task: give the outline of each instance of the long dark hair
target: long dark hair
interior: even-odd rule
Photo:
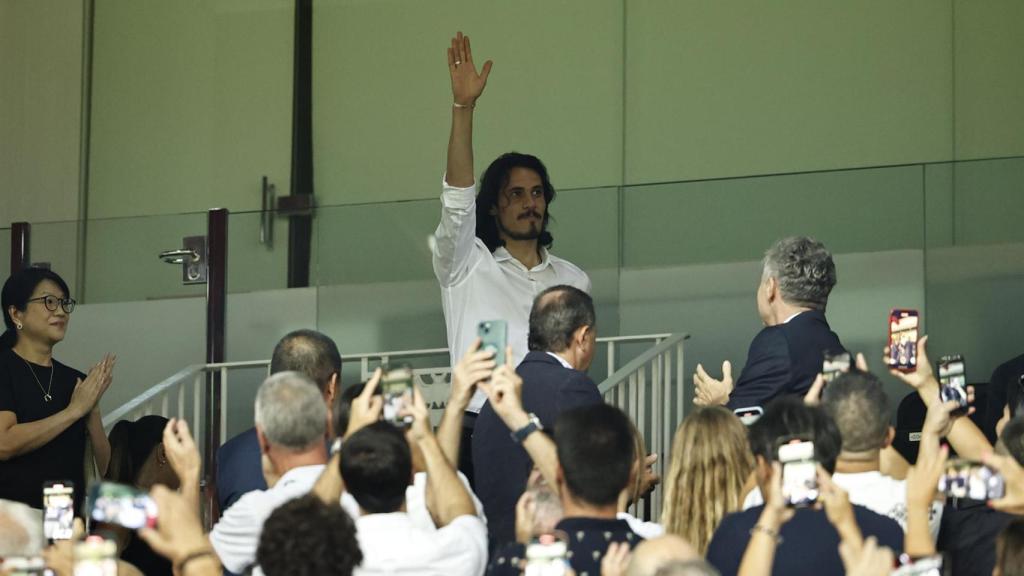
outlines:
[[[497,205],[500,192],[508,184],[510,172],[514,168],[525,168],[536,172],[541,179],[544,190],[544,196],[548,207],[553,201],[556,194],[544,165],[536,156],[514,152],[508,152],[500,156],[489,165],[482,176],[479,193],[476,202],[476,235],[481,239],[491,252],[504,244],[499,234],[495,216],[490,214],[490,210]],[[545,210],[542,222],[542,230],[538,238],[538,244],[549,249],[553,243],[553,237],[547,230],[551,210]]]
[[[163,432],[169,419],[155,415],[148,415],[133,421],[124,420],[118,421],[110,432],[109,439],[111,450],[111,457],[106,477],[110,481],[131,485],[135,484],[143,465],[151,453],[163,440]]]
[[[46,280],[52,281],[60,287],[67,299],[71,297],[68,285],[58,274],[48,269],[37,267],[28,267],[11,275],[4,284],[0,298],[2,303],[4,322],[6,329],[0,339],[0,350],[13,348],[17,342],[17,330],[9,312],[10,307],[14,307],[20,311],[24,311],[27,307],[29,299],[39,284]]]

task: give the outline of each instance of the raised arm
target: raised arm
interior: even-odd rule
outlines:
[[[493,351],[479,351],[480,342],[478,338],[452,371],[452,380],[451,391],[437,431],[437,440],[448,461],[454,466],[458,466],[461,445],[462,423],[463,415],[476,389],[476,384],[490,376],[495,367]]]
[[[423,453],[427,477],[426,498],[428,509],[439,528],[448,525],[458,517],[476,514],[476,508],[469,493],[457,475],[455,469],[445,456],[431,429],[429,413],[420,391],[416,388],[413,406],[405,408],[415,417],[408,433],[409,439],[417,444]]]
[[[452,121],[448,148],[446,181],[453,187],[465,188],[473,185],[474,179],[472,140],[472,127],[474,106],[484,89],[493,63],[489,61],[484,63],[482,70],[478,73],[473,59],[469,37],[458,32],[447,51],[447,57],[453,96]]]

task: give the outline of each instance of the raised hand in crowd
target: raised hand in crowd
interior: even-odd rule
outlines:
[[[186,421],[175,418],[168,421],[163,434],[163,445],[169,463],[179,479],[181,492],[184,498],[193,504],[193,509],[198,511],[199,507],[200,488],[201,458]]]
[[[722,363],[722,380],[712,378],[698,362],[693,378],[695,386],[695,394],[694,403],[699,406],[723,405],[727,402],[734,386],[731,363],[727,360]]]
[[[42,555],[45,565],[57,576],[74,576],[74,546],[84,540],[86,533],[84,522],[79,518],[74,518],[72,538],[68,540],[58,540],[42,551]],[[117,576],[143,576],[142,572],[133,565],[121,560],[117,560]],[[1,570],[0,574],[7,574]]]
[[[804,397],[804,403],[810,406],[818,406],[821,402],[821,398],[825,385],[824,374],[819,373],[808,390]],[[861,353],[856,353],[855,367],[862,372],[870,372],[865,356]]]
[[[631,548],[629,544],[625,542],[611,542],[601,561],[601,576],[625,576],[631,559]]]
[[[383,409],[383,397],[376,393],[382,374],[382,368],[377,368],[362,391],[351,403],[348,426],[344,434],[346,438],[362,428],[380,420]]]
[[[889,576],[896,561],[895,555],[891,549],[879,546],[875,537],[868,537],[859,549],[854,549],[844,543],[840,544],[840,553],[847,576]]]
[[[450,394],[437,432],[437,438],[446,456],[453,466],[458,466],[461,447],[462,423],[464,413],[477,388],[477,383],[488,379],[496,367],[493,351],[480,350],[481,340],[477,338],[467,352],[453,368]]]
[[[1013,456],[1005,456],[992,453],[987,453],[982,459],[984,463],[994,469],[1003,476],[1005,487],[1005,494],[1003,498],[989,501],[988,505],[997,510],[1011,514],[1024,515],[1024,468],[1017,462]]]
[[[843,489],[833,482],[831,475],[819,464],[817,468],[817,476],[819,488],[819,499],[829,521],[834,526],[840,537],[840,542],[846,544],[851,550],[856,551],[861,547],[863,540],[862,534],[855,518],[853,507],[850,501],[847,491]]]
[[[112,381],[112,372],[117,360],[115,356],[108,354],[96,365],[90,369],[85,379],[79,379],[72,393],[69,408],[79,418],[87,416],[97,408],[100,400],[109,387]]]
[[[448,62],[454,103],[463,106],[472,106],[483,92],[493,64],[490,60],[486,61],[478,74],[473,57],[469,37],[460,31],[451,41],[451,45],[448,49]]]
[[[938,446],[937,431],[941,428],[949,429],[943,424],[943,420],[949,420],[948,412],[955,408],[955,401],[933,405],[928,412],[916,463],[909,470],[906,478],[907,528],[904,543],[904,551],[912,557],[922,557],[936,554],[935,543],[930,532],[929,521],[932,505],[936,498],[939,480],[944,471],[948,456],[948,446]]]
[[[769,576],[772,570],[776,548],[780,540],[781,527],[795,515],[795,509],[787,506],[782,492],[782,465],[773,461],[763,511],[751,532],[751,536],[741,562],[738,572],[738,576]]]
[[[489,61],[485,62],[480,72],[477,72],[468,36],[458,32],[447,51],[447,60],[451,81],[453,100],[452,123],[447,158],[446,180],[452,186],[463,188],[471,186],[474,182],[472,139],[472,117],[475,104],[485,88],[493,63]]]
[[[160,517],[156,528],[144,528],[139,531],[139,536],[155,551],[171,561],[176,575],[183,576],[212,576],[221,574],[221,564],[203,529],[195,508],[185,497],[157,484],[149,493],[157,505]]]

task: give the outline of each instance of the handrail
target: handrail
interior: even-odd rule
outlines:
[[[668,351],[681,342],[690,338],[689,334],[682,333],[671,335],[658,335],[666,339],[663,340],[654,347],[647,350],[624,366],[607,377],[598,387],[600,394],[604,395],[623,382],[631,375],[658,356]]]
[[[109,429],[118,421],[151,401],[161,394],[169,390],[186,379],[206,370],[206,366],[199,364],[194,364],[186,367],[147,390],[103,417],[102,422],[105,429]]]

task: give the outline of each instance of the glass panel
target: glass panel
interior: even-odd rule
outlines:
[[[10,274],[11,235],[11,228],[0,228],[0,275],[6,279]]]

